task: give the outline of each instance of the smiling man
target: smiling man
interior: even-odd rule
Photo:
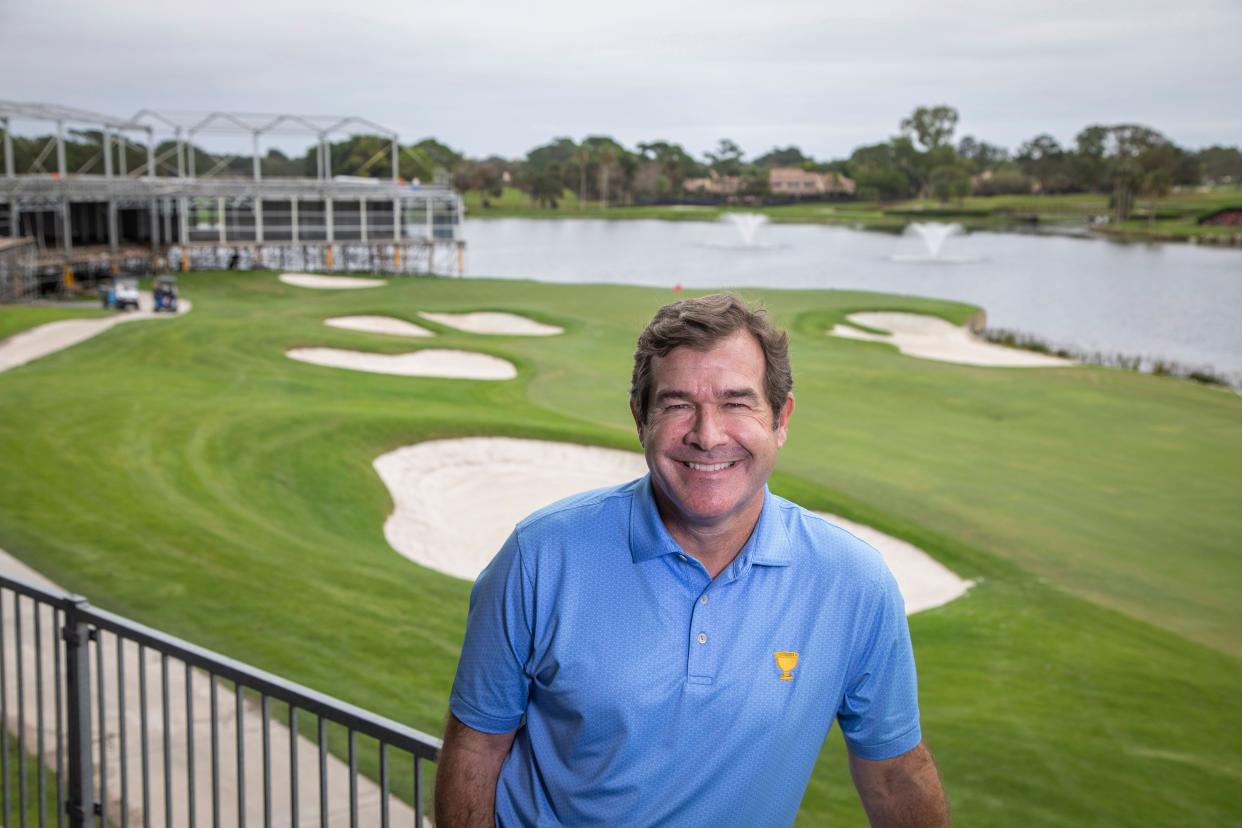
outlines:
[[[734,296],[716,295],[669,304],[660,310],[639,337],[629,402],[650,472],[638,481],[561,500],[522,521],[474,587],[437,778],[437,826],[634,825],[791,825],[824,740],[835,719],[844,733],[853,781],[873,826],[945,825],[948,812],[936,768],[921,738],[914,664],[902,599],[878,553],[862,541],[766,489],[794,409],[787,335]]]

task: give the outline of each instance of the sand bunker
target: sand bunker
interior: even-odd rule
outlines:
[[[279,276],[279,280],[284,283],[304,288],[323,289],[355,289],[377,287],[386,285],[387,281],[382,279],[351,277],[325,276],[297,273],[284,273]]]
[[[427,337],[434,336],[433,332],[408,321],[391,317],[362,315],[330,318],[325,320],[326,325],[344,329],[366,332],[411,337]]]
[[[396,551],[417,563],[462,579],[473,580],[499,549],[517,521],[544,505],[575,493],[632,480],[648,471],[642,454],[595,447],[523,439],[482,437],[422,442],[380,456],[372,464],[390,492],[396,508],[383,527],[387,541]],[[971,586],[915,546],[871,529],[827,514],[822,516],[877,547],[896,576],[909,613],[939,606],[960,596]]]
[[[969,365],[1000,367],[1052,367],[1074,365],[1072,361],[1047,355],[1000,346],[985,341],[964,327],[956,326],[945,320],[928,315],[894,312],[865,312],[848,315],[847,320],[867,327],[890,331],[891,335],[872,334],[847,325],[836,324],[829,333],[838,337],[892,344],[897,346],[901,353],[918,358]]]
[[[519,315],[501,312],[443,313],[420,312],[420,316],[437,323],[471,333],[480,334],[538,336],[549,336],[564,333],[560,327],[543,324]]]
[[[381,354],[331,348],[312,347],[291,349],[285,353],[289,358],[318,365],[352,370],[405,376],[487,380],[507,380],[517,377],[516,369],[510,362],[490,355],[461,350],[429,349],[399,354]]]
[[[165,312],[157,313],[153,312],[153,301],[151,292],[141,292],[139,298],[139,311],[119,311],[111,316],[99,318],[62,320],[44,324],[16,334],[0,343],[0,373],[77,344],[122,323],[142,320],[170,318],[188,313],[192,307],[191,302],[183,298],[178,298],[178,311],[174,314]]]

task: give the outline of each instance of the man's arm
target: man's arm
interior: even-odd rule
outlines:
[[[943,828],[948,825],[948,808],[938,771],[931,753],[921,741],[918,746],[906,753],[886,760],[874,761],[859,758],[851,752],[849,758],[850,772],[871,825],[877,828]]]
[[[492,828],[495,824],[495,795],[500,768],[510,749],[516,732],[489,734],[473,730],[449,712],[442,748],[437,766],[435,798],[435,823],[438,828]]]

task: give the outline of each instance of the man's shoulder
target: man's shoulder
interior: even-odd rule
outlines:
[[[879,551],[870,544],[833,522],[826,516],[810,510],[786,499],[773,495],[772,500],[782,527],[788,535],[791,551],[795,561],[811,573],[830,575],[835,578],[848,577],[863,583],[876,584],[881,582],[889,571]]]
[[[640,479],[621,484],[585,491],[556,501],[533,512],[517,524],[519,534],[539,534],[567,528],[576,528],[590,525],[604,519],[611,513],[628,516],[628,511],[634,492],[641,481]]]

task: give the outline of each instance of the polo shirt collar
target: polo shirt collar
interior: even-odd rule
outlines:
[[[650,472],[639,481],[634,493],[631,506],[629,540],[633,562],[638,563],[669,554],[683,554],[683,550],[671,536],[659,515],[653,492],[653,484]],[[735,579],[751,565],[786,566],[792,562],[789,536],[770,492],[765,484],[763,507],[754,531],[735,559],[725,570]]]

